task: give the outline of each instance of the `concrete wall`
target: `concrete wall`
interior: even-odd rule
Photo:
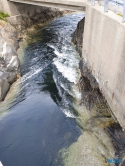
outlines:
[[[25,15],[26,13],[30,13],[31,14],[35,9],[37,11],[38,9],[38,12],[40,7],[38,6],[29,5],[27,4],[13,3],[6,0],[0,0],[0,11],[6,12],[7,13],[11,16],[19,15],[20,13]]]
[[[100,6],[92,7],[94,6],[87,5],[86,13],[85,26],[83,40],[83,55],[82,55],[84,60],[99,84],[100,88],[113,112],[113,113],[123,128],[125,128],[125,24],[121,23],[122,17],[121,17],[110,11],[106,13],[103,12],[103,8]]]
[[[56,8],[64,10],[64,9],[67,10],[72,10],[85,11],[86,7],[86,3],[85,2],[87,1],[83,0],[79,0],[79,2],[76,1],[78,0],[66,0],[68,1],[62,0],[58,0],[60,1],[54,0],[48,0],[50,1],[46,0],[37,2],[39,1],[35,0],[37,1],[32,1],[28,0],[30,1],[20,0],[11,0],[9,1],[5,0],[0,0],[0,10],[1,10],[8,13],[10,16],[19,15],[19,12],[16,7],[22,4],[24,7],[25,9],[25,6],[34,6],[39,9],[41,7],[47,7]],[[9,2],[11,1],[12,1],[13,2]]]
[[[40,6],[55,8],[66,10],[72,10],[81,11],[85,11],[86,3],[88,1],[84,0],[38,0],[40,1],[36,0],[10,0],[8,1],[21,3],[26,4],[28,4]]]
[[[19,13],[18,10],[17,10],[15,5],[12,3],[6,0],[0,0],[0,11],[2,11],[7,13],[11,16],[20,14]]]
[[[0,11],[2,11],[3,7],[3,5],[2,0],[0,0]]]
[[[34,17],[37,17],[37,13],[41,13],[41,16],[43,14],[44,16],[44,9],[46,13],[47,8],[48,9],[48,14],[53,14],[57,11],[58,11],[60,10],[53,9],[54,12],[53,13],[51,12],[53,11],[49,10],[51,8],[40,6],[27,4],[19,3],[14,3],[16,7],[17,11],[18,9],[19,14],[26,16],[27,16],[33,19],[38,19]],[[50,11],[51,13],[49,13]],[[47,13],[46,14],[47,16]]]
[[[21,27],[17,29],[22,29],[20,30],[26,29],[34,23],[34,22],[39,20],[42,23],[44,23],[48,21],[53,18],[57,17],[63,14],[64,10],[58,9],[47,7],[40,6],[27,4],[14,2],[10,2],[6,0],[0,0],[0,10],[9,14],[11,16],[8,19],[8,20],[11,24],[15,26],[15,25],[19,25]],[[25,23],[25,27],[24,25]]]

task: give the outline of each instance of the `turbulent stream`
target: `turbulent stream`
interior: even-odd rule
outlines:
[[[70,14],[56,19],[45,26],[40,28],[36,28],[33,32],[29,34],[26,40],[22,42],[19,51],[19,55],[21,63],[21,77],[13,85],[5,101],[1,103],[0,110],[0,160],[4,166],[84,166],[108,166],[107,159],[115,157],[115,152],[110,139],[103,129],[97,125],[101,120],[96,120],[96,125],[94,120],[90,127],[89,119],[91,115],[84,107],[80,105],[80,100],[81,96],[79,91],[78,84],[80,76],[79,67],[79,56],[71,42],[72,36],[76,28],[78,22],[84,17],[84,13],[78,13],[74,14]],[[83,123],[81,124],[82,130],[80,126],[80,118]],[[89,130],[90,128],[94,128],[94,130]]]

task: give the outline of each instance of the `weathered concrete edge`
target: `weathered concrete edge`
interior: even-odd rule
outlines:
[[[125,24],[121,23],[121,17],[114,13],[110,11],[108,13],[104,13],[102,7],[98,5],[97,4],[94,8],[88,4],[86,10],[86,16],[84,32],[83,37],[83,50],[82,57],[92,74],[96,79],[102,92],[106,99],[113,113],[119,122],[121,126],[125,129],[125,75],[125,45],[124,47],[125,39]]]
[[[27,4],[38,6],[47,7],[56,8],[68,10],[81,11],[85,11],[86,9],[86,7],[84,6],[79,5],[75,6],[76,5],[62,4],[58,3],[46,2],[37,2],[37,3],[33,1],[30,2],[24,1],[21,2],[17,0],[15,0],[14,3],[18,3]],[[11,2],[13,2],[12,0]]]
[[[86,1],[80,1],[76,2],[78,1],[67,0],[63,1],[65,0],[52,0],[54,1],[50,0],[41,0],[43,1],[39,0],[29,0],[31,1],[27,0],[8,0],[12,2],[27,3],[27,4],[30,3],[34,3],[37,4],[35,5],[44,3],[48,4],[46,3],[53,4],[58,5],[58,4],[62,5],[66,5],[71,6],[71,5],[75,7],[80,7],[78,6],[85,7],[86,7]]]

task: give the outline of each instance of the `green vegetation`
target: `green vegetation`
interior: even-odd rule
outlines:
[[[122,17],[124,16],[120,13],[116,14]]]
[[[7,21],[6,17],[8,17],[10,16],[6,13],[4,13],[0,11],[0,20],[2,20]]]

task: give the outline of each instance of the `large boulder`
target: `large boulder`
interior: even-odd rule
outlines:
[[[18,72],[19,72],[19,65],[20,65],[18,56],[16,51],[18,47],[18,43],[16,37],[17,36],[15,28],[14,28],[8,23],[6,23],[2,22],[2,26],[0,26],[0,31],[1,29],[0,36],[0,101],[4,100],[5,97],[9,90],[12,83],[16,80]]]

